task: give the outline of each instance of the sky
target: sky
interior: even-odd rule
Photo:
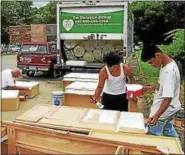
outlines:
[[[50,2],[33,2],[33,6],[38,8],[44,6]]]

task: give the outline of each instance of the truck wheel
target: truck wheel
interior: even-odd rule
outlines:
[[[35,74],[35,72],[30,72],[30,71],[25,74],[29,77],[33,77]]]

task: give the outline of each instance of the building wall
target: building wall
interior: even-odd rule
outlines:
[[[33,25],[28,25],[14,26],[10,26],[9,28],[9,32],[10,44],[22,44],[24,42],[42,42],[49,41],[47,42],[56,41],[57,37],[57,28],[56,24],[31,24]]]
[[[9,28],[9,32],[10,44],[20,44],[24,42],[30,42],[31,40],[31,26],[29,25],[23,25],[21,26],[10,26]]]

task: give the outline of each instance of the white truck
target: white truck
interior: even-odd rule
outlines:
[[[129,2],[122,0],[69,0],[62,0],[57,5],[57,47],[58,51],[57,56],[57,63],[54,67],[57,71],[62,69],[63,71],[67,70],[75,72],[99,72],[100,68],[104,66],[103,59],[104,55],[110,52],[119,52],[123,58],[123,62],[126,63],[126,59],[128,55],[133,49],[133,32],[134,18],[130,6]]]

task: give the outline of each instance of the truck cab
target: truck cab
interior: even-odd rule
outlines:
[[[53,67],[57,62],[57,52],[56,43],[54,42],[48,43],[50,42],[26,42],[28,43],[23,43],[19,52],[17,56],[17,67],[21,69],[23,74],[25,74],[28,76],[34,76],[36,72],[53,72]]]

